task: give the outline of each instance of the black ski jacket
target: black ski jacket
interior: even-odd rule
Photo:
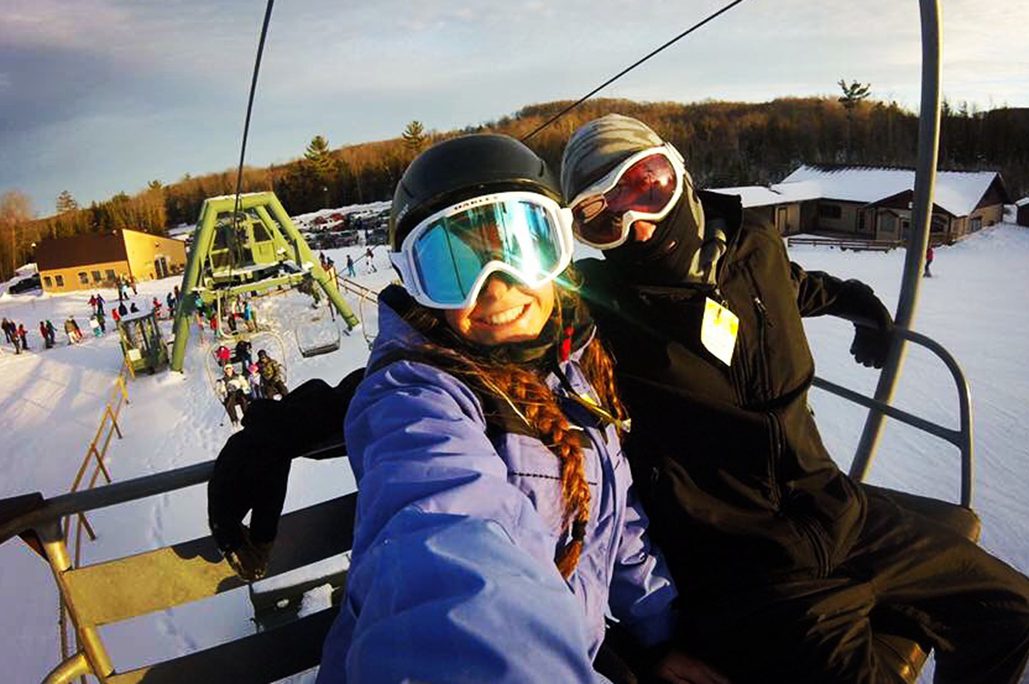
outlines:
[[[864,522],[867,501],[857,484],[839,470],[824,447],[806,401],[815,368],[800,318],[831,313],[857,321],[870,306],[871,289],[855,281],[842,281],[824,273],[807,272],[789,261],[782,239],[760,216],[742,209],[739,198],[701,192],[706,216],[726,219],[727,250],[719,261],[715,286],[644,287],[620,280],[614,269],[597,259],[577,262],[584,277],[584,291],[602,335],[615,355],[619,386],[633,422],[627,448],[655,536],[685,593],[708,590],[713,586],[754,587],[792,579],[824,577],[846,556]],[[739,316],[739,331],[730,367],[702,347],[700,331],[705,302],[709,296]]]

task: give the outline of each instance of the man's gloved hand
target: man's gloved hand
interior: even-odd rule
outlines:
[[[848,280],[842,284],[832,313],[851,321],[855,326],[855,336],[850,350],[857,362],[867,367],[883,368],[892,345],[894,323],[889,311],[874,293],[871,287],[857,280]]]
[[[893,336],[891,323],[886,329],[882,329],[855,323],[855,335],[849,352],[855,357],[856,362],[868,367],[873,367],[880,370],[885,363],[890,350]]]

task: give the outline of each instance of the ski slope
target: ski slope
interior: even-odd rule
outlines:
[[[982,545],[1024,572],[1029,568],[1029,499],[1029,376],[1025,341],[1029,335],[1029,230],[1003,224],[984,231],[955,246],[937,248],[933,279],[925,279],[915,329],[943,343],[965,367],[974,400],[977,457],[975,505],[984,523]],[[67,491],[95,430],[121,361],[115,333],[70,348],[59,335],[57,348],[39,352],[38,322],[48,317],[60,331],[64,317],[73,313],[84,330],[90,292],[53,296],[0,294],[0,315],[26,323],[34,350],[14,357],[8,344],[0,355],[0,436],[0,498],[37,490],[50,497]],[[184,372],[139,377],[128,386],[131,404],[122,411],[123,439],[113,442],[107,460],[114,479],[122,480],[212,459],[230,432],[221,406],[213,396],[204,368],[206,347],[192,338]],[[0,648],[7,682],[38,682],[58,660],[57,594],[46,564],[14,539],[0,548],[0,629],[6,636]],[[244,590],[100,629],[119,670],[178,655],[252,632],[251,609]],[[84,547],[87,563],[207,534],[205,488],[194,488],[90,514],[100,538]],[[340,351],[309,359],[300,358],[294,331],[311,321],[310,298],[292,293],[259,300],[257,318],[271,325],[284,341],[289,386],[318,376],[333,384],[365,361],[376,324],[374,305],[346,297],[364,325],[342,340]],[[959,452],[947,443],[890,422],[869,478],[872,482],[954,501],[958,496]],[[956,391],[943,365],[923,350],[912,348],[896,395],[896,405],[948,426],[957,426]],[[818,248],[796,248],[791,256],[806,268],[867,281],[892,309],[896,304],[904,252],[857,253]],[[855,364],[848,353],[853,326],[835,319],[809,319],[806,323],[820,376],[870,394],[878,374]],[[293,470],[286,505],[288,511],[351,491],[355,483],[346,461],[298,461]],[[866,414],[863,409],[814,389],[810,396],[825,443],[844,469],[848,466]],[[378,273],[366,274],[362,246],[326,251],[341,267],[348,252],[358,261],[358,282],[378,290],[392,278],[383,247],[376,248]],[[162,300],[178,279],[142,283],[137,301]],[[118,302],[115,291],[103,290],[109,309]],[[266,345],[273,357],[281,353],[276,343]]]

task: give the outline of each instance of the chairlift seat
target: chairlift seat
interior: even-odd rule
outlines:
[[[927,497],[862,483],[862,487],[871,495],[877,494],[892,501],[901,508],[953,531],[970,541],[978,542],[981,532],[981,521],[974,511],[961,505]]]
[[[58,575],[68,602],[75,607],[76,626],[95,633],[97,627],[199,600],[245,585],[219,553],[212,537],[203,537],[129,556],[65,570]],[[271,682],[314,667],[320,662],[321,646],[338,610],[333,606],[283,624],[278,624],[248,636],[173,659],[125,671],[105,672],[103,680],[112,684],[141,682],[224,681]],[[351,548],[357,496],[356,492],[283,515],[268,569],[268,578],[347,552]],[[39,493],[0,500],[0,523],[10,527],[18,518],[47,504]],[[69,663],[83,663],[81,652],[58,666],[47,681],[66,682],[77,671]],[[280,588],[272,598],[295,598],[313,586],[310,579],[293,586]],[[334,595],[340,595],[347,572],[337,570],[317,580],[334,584]],[[20,532],[28,541],[35,537],[31,529]],[[338,454],[338,444],[325,451]]]

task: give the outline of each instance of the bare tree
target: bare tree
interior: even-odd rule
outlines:
[[[25,193],[15,190],[5,192],[0,201],[0,249],[7,252],[8,259],[4,259],[0,264],[0,278],[6,280],[12,277],[18,265],[19,256],[24,254],[24,246],[19,244],[19,231],[22,242],[26,241],[25,229],[33,216],[30,199]],[[4,267],[10,262],[10,272]]]

